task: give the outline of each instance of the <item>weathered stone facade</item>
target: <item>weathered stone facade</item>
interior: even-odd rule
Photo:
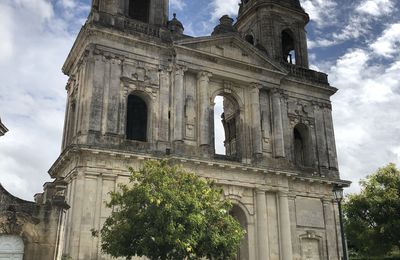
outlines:
[[[59,192],[65,190],[66,183],[55,181],[57,182],[44,184],[46,192],[36,195],[35,202],[24,201],[11,195],[0,185],[0,259],[25,260],[51,260],[56,259],[57,249],[57,245],[60,238],[61,219],[63,215],[63,211],[68,209],[68,205],[65,203],[64,198]]]
[[[211,36],[193,38],[183,34],[183,25],[175,18],[168,22],[168,0],[95,0],[89,18],[80,33],[63,67],[64,73],[70,77],[67,86],[68,99],[67,103],[62,153],[49,172],[52,177],[67,184],[64,194],[70,209],[62,214],[57,256],[65,255],[77,260],[112,259],[101,253],[99,238],[92,237],[92,230],[99,230],[111,211],[103,203],[109,199],[108,193],[117,189],[119,184],[128,182],[128,165],[138,169],[147,159],[169,158],[202,176],[213,179],[224,188],[225,196],[234,202],[233,213],[248,231],[239,251],[239,260],[340,259],[341,247],[338,225],[337,208],[332,197],[332,186],[349,186],[348,182],[340,180],[337,160],[330,97],[338,90],[328,84],[327,74],[309,70],[305,27],[309,19],[297,0],[245,0],[241,3],[237,23],[225,15]],[[214,101],[217,95],[224,97],[225,155],[215,154]]]

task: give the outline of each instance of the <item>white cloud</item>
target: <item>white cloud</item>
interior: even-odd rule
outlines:
[[[0,3],[0,13],[4,10],[7,15],[0,15],[0,21],[7,19],[8,25],[1,27],[2,40],[0,42],[9,42],[14,50],[7,49],[0,45],[0,76],[2,80],[0,87],[0,109],[2,120],[10,130],[7,134],[0,139],[0,182],[14,194],[25,199],[32,199],[32,195],[42,191],[42,184],[50,179],[47,171],[60,153],[60,149],[65,103],[65,87],[66,77],[61,74],[61,68],[75,37],[68,32],[68,19],[54,16],[54,8],[49,1],[39,0],[22,0],[10,1],[6,0]]]
[[[54,11],[52,5],[50,1],[44,0],[5,0],[5,4],[13,6],[13,8],[17,8],[21,12],[28,16],[28,15],[31,16],[31,19],[38,19],[42,22],[43,22],[52,18],[54,14]]]
[[[185,0],[171,0],[170,3],[170,5],[172,9],[183,10],[183,9],[186,5],[187,4],[183,1]]]
[[[336,11],[337,5],[336,1],[330,0],[302,0],[301,2],[302,6],[310,16],[311,20],[316,23],[317,27],[321,28],[332,24],[336,19],[337,9]]]
[[[11,10],[9,7],[0,3],[0,25],[1,23],[0,30],[1,39],[0,42],[0,62],[11,57],[14,51],[12,35],[11,31],[13,27],[13,19],[12,15]]]
[[[381,37],[380,37],[374,42],[371,45],[372,50],[378,55],[384,56],[389,58],[394,56],[396,54],[398,55],[399,50],[400,46],[400,23],[396,23],[389,26],[383,33]]]
[[[77,2],[76,4],[75,0],[61,0],[61,3],[64,8],[72,9],[76,7],[77,7]]]
[[[388,14],[394,11],[393,6],[394,8],[394,4],[392,0],[370,0],[366,1],[362,1],[356,8],[357,12],[368,14],[374,16],[381,16],[387,14]]]
[[[237,16],[239,7],[238,6],[240,0],[214,0],[211,2],[212,10],[212,18],[213,20],[221,18],[224,15],[228,15],[232,17],[236,17]]]
[[[330,34],[326,34],[324,30],[316,30],[317,37],[311,42],[310,48],[323,47],[328,47],[340,44],[352,40],[368,41],[374,37],[376,33],[376,25],[380,24],[397,22],[394,15],[389,15],[400,11],[393,0],[363,0],[350,2],[339,5],[331,2],[331,0],[326,1],[320,0],[303,0],[303,6],[310,15],[312,20],[316,23],[317,29],[323,29],[327,27],[334,32]]]
[[[374,64],[374,54],[367,49],[350,49],[328,70],[332,85],[339,88],[339,92],[333,97],[333,110],[340,167],[343,178],[353,181],[352,192],[358,191],[358,182],[360,178],[372,173],[378,168],[383,166],[390,162],[400,164],[400,158],[397,152],[400,145],[400,124],[400,114],[398,104],[400,104],[400,62],[396,61],[387,66],[379,63]]]

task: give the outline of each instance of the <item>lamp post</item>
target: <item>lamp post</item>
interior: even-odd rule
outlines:
[[[344,230],[344,226],[342,208],[342,203],[341,205],[344,196],[343,192],[343,188],[338,186],[335,186],[333,190],[333,195],[334,193],[335,200],[338,204],[339,214],[339,218],[340,222],[342,243],[343,253],[343,260],[348,260],[347,248],[345,235]]]

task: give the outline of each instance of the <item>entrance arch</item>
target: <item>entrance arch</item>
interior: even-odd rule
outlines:
[[[242,227],[246,232],[240,244],[240,247],[237,254],[237,258],[234,260],[249,260],[249,250],[248,229],[248,223],[246,215],[242,208],[237,205],[233,205],[233,207],[231,211],[230,210],[230,215],[234,217],[240,224]]]
[[[10,235],[0,235],[0,260],[21,260],[23,259],[24,249],[24,244],[22,238],[18,236]]]

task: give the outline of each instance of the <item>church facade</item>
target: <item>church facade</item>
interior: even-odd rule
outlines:
[[[334,187],[346,187],[350,183],[340,179],[336,151],[330,97],[338,91],[329,84],[326,74],[309,69],[306,30],[309,17],[297,0],[244,0],[240,3],[237,21],[223,15],[211,36],[191,37],[184,34],[184,27],[175,16],[169,21],[168,0],[94,0],[88,20],[81,30],[63,68],[63,72],[70,77],[66,87],[68,95],[61,155],[49,171],[52,178],[63,184],[56,194],[65,198],[66,203],[58,213],[54,259],[67,258],[77,260],[112,259],[101,252],[100,239],[92,236],[92,230],[100,230],[111,209],[105,206],[109,192],[118,190],[118,183],[128,183],[128,166],[138,169],[145,160],[166,158],[204,177],[213,179],[223,187],[225,197],[234,203],[232,213],[247,231],[238,253],[239,260],[311,260],[340,259],[342,251],[337,207],[331,193]],[[225,137],[223,154],[216,151],[215,116],[221,117]],[[223,101],[223,114],[215,115],[215,103],[219,96]]]

